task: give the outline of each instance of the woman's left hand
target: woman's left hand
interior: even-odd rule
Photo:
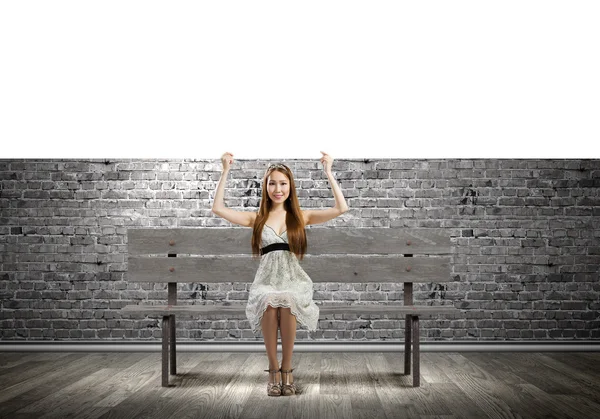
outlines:
[[[328,174],[331,173],[332,164],[333,162],[333,158],[326,153],[322,151],[321,152],[323,155],[321,159],[320,160],[324,167],[324,171]]]

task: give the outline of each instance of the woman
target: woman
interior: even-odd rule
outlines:
[[[254,280],[250,288],[246,314],[255,333],[261,327],[268,359],[270,378],[267,388],[268,396],[291,395],[297,393],[292,374],[292,358],[297,322],[311,331],[316,330],[319,316],[318,306],[312,301],[313,292],[311,279],[299,265],[298,259],[302,260],[307,247],[305,225],[323,223],[340,215],[349,210],[344,197],[331,172],[333,159],[323,151],[321,161],[335,196],[335,207],[323,210],[300,210],[293,175],[290,169],[282,164],[273,164],[268,167],[263,180],[261,203],[258,212],[238,211],[226,208],[223,199],[226,179],[233,161],[233,154],[227,152],[222,155],[223,172],[218,185],[212,209],[213,213],[235,224],[253,228],[252,254],[262,257]],[[280,369],[277,357],[277,344],[278,326],[281,333],[282,349],[282,361]],[[283,384],[279,372],[284,374]]]

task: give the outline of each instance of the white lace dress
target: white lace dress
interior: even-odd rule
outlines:
[[[310,331],[316,331],[319,315],[319,308],[313,301],[313,284],[311,279],[301,267],[297,257],[293,252],[276,250],[261,256],[261,260],[249,292],[248,303],[246,307],[246,315],[255,334],[261,329],[261,322],[263,314],[269,304],[274,307],[287,307],[291,309],[291,313],[296,317],[297,325],[306,327]],[[287,243],[287,230],[279,236],[271,227],[264,225],[262,233],[262,247],[275,243]]]

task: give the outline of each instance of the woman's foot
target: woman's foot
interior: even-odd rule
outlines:
[[[296,394],[296,387],[294,383],[292,373],[294,369],[281,369],[282,377],[282,384],[281,395],[288,396]]]
[[[267,392],[268,396],[280,396],[282,388],[281,383],[281,375],[280,373],[281,369],[274,369],[272,370],[268,369],[263,371],[269,372],[269,381],[267,387]]]

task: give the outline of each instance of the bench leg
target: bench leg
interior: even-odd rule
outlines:
[[[405,340],[404,363],[404,375],[410,375],[411,371],[411,335],[412,335],[411,331],[412,315],[406,315],[405,326]]]
[[[162,325],[162,387],[168,387],[169,383],[169,333],[170,329],[169,320],[169,316],[163,316]]]
[[[419,325],[419,316],[412,316],[413,340],[413,387],[420,387],[420,348]]]
[[[170,373],[174,375],[176,374],[176,334],[175,319],[175,315],[170,315],[170,333],[169,331],[170,337]]]

